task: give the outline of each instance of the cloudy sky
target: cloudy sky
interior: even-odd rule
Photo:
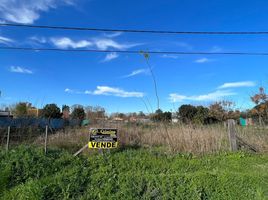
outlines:
[[[99,105],[105,107],[110,112],[123,112],[142,111],[147,112],[156,109],[156,101],[153,82],[148,65],[141,54],[122,54],[114,52],[109,53],[22,51],[0,50],[0,89],[2,94],[0,98],[0,104],[11,104],[21,101],[29,101],[39,108],[47,103],[68,104]],[[268,14],[267,10],[268,2],[264,0],[260,0],[255,2],[226,0],[211,1],[181,0],[128,1],[120,0],[110,1],[94,0],[0,0],[0,23],[14,23],[34,25],[46,25],[122,29],[143,29],[185,31],[268,31],[266,27]],[[268,82],[268,56],[186,55],[159,54],[150,56],[149,61],[156,78],[160,100],[160,105],[163,110],[173,110],[186,103],[207,105],[212,102],[219,100],[230,100],[236,102],[237,108],[244,109],[251,107],[249,96],[253,94],[259,86],[266,86]],[[159,51],[178,51],[233,52],[237,51],[258,52],[268,52],[268,35],[262,35],[171,35],[110,32],[94,32],[7,27],[0,26],[0,47],[23,47],[42,48],[77,49]]]

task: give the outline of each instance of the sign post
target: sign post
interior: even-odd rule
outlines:
[[[89,148],[98,149],[106,149],[117,148],[118,144],[117,137],[117,129],[105,129],[91,128],[90,131],[90,137],[88,145]]]
[[[87,144],[75,153],[74,156],[75,156],[79,155],[82,151],[86,149],[87,147],[91,149],[98,149],[101,154],[103,154],[103,149],[107,149],[109,150],[112,148],[117,148],[118,146],[117,133],[117,129],[109,129],[105,128],[101,129],[97,128],[91,128],[90,131],[90,136],[88,144]]]

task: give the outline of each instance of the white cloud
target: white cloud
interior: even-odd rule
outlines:
[[[70,38],[66,37],[59,37],[57,38],[53,37],[55,38],[50,38],[50,40],[54,46],[64,49],[71,48],[82,48],[95,46],[94,47],[100,50],[106,50],[110,48],[121,50],[123,50],[137,46],[143,44],[137,43],[120,43],[110,38],[94,38],[87,40],[81,40],[75,41]],[[35,39],[37,42],[37,38],[32,38]]]
[[[189,44],[185,42],[175,42],[176,45],[187,49],[190,50],[194,49],[193,48],[192,45]]]
[[[160,57],[165,58],[170,58],[175,59],[179,58],[179,56],[170,54],[164,54]]]
[[[102,95],[112,96],[123,97],[143,97],[144,95],[144,93],[140,92],[131,92],[123,90],[124,89],[110,87],[108,86],[97,86],[97,89],[92,92],[90,91],[85,91],[85,94]]]
[[[50,9],[54,9],[61,5],[73,5],[75,1],[69,0],[0,0],[0,19],[7,21],[18,23],[31,24],[35,21],[40,18],[40,12],[46,12]]]
[[[73,93],[74,91],[74,90],[67,88],[64,90],[66,93]]]
[[[119,36],[122,35],[122,32],[116,32],[112,33],[108,33],[110,34],[104,33],[104,36],[110,38],[114,38]]]
[[[231,88],[244,87],[252,87],[256,86],[256,83],[252,81],[246,81],[242,82],[235,82],[225,83],[217,88],[221,89]]]
[[[37,42],[43,44],[47,43],[47,41],[46,37],[33,36],[29,38],[31,40],[35,42]]]
[[[215,53],[223,51],[222,50],[222,48],[218,46],[213,46],[210,51],[210,52]]]
[[[34,73],[30,70],[19,66],[11,66],[10,68],[10,72],[17,73],[32,74]]]
[[[6,37],[0,36],[0,43],[7,44],[14,42],[12,39]]]
[[[67,37],[63,37],[61,38],[52,38],[50,39],[51,41],[56,47],[64,49],[71,48],[83,48],[88,47],[93,45],[92,42],[85,40],[74,41],[71,39]]]
[[[98,39],[94,39],[94,43],[97,48],[101,50],[107,50],[108,48],[112,48],[122,50],[134,47],[142,44],[135,43],[137,44],[127,44],[119,43],[114,40],[107,38],[96,38]]]
[[[81,91],[68,88],[67,88],[63,91],[70,94],[85,94],[85,92]]]
[[[192,101],[212,101],[219,100],[221,98],[236,95],[236,93],[226,90],[217,90],[217,91],[210,93],[201,95],[191,96],[187,96],[174,93],[171,93],[169,96],[170,101],[173,102],[182,102],[187,100]]]
[[[93,91],[88,90],[82,91],[75,90],[67,88],[64,91],[64,92],[72,94],[78,94],[95,95],[103,95],[110,96],[125,97],[123,98],[130,97],[143,97],[144,95],[144,93],[140,92],[131,92],[123,90],[123,89],[106,86],[97,86],[97,89]]]
[[[149,69],[139,69],[132,71],[130,74],[123,76],[123,78],[126,78],[134,76],[141,74],[149,74]]]
[[[210,62],[213,60],[203,57],[205,58],[201,58],[194,61],[196,63],[205,63]]]
[[[118,57],[120,56],[115,52],[110,52],[112,53],[108,53],[104,59],[103,58],[102,62],[107,62],[117,58]]]

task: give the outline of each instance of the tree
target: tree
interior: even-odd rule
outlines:
[[[138,117],[141,118],[146,117],[146,116],[141,110],[138,114]]]
[[[168,111],[169,112],[163,112],[161,116],[161,121],[167,122],[171,122],[172,118],[172,113]]]
[[[26,102],[20,102],[16,104],[14,109],[13,112],[14,113],[16,117],[26,117],[28,112],[28,103]]]
[[[265,89],[262,87],[260,87],[259,90],[259,92],[253,96],[251,96],[251,99],[253,103],[255,103],[256,106],[252,110],[252,114],[257,114],[259,119],[259,124],[262,125],[263,125],[263,117],[265,121],[266,120],[268,119],[268,96],[265,92]]]
[[[82,121],[85,117],[86,115],[83,107],[81,106],[77,106],[79,107],[75,107],[73,110],[73,111],[71,115],[73,119],[81,120]]]
[[[214,120],[220,122],[224,121],[226,118],[226,113],[224,108],[223,107],[222,102],[216,102],[212,104],[209,107],[209,117]]]
[[[179,118],[185,123],[189,123],[194,121],[193,120],[198,111],[196,107],[191,105],[182,105],[178,110],[178,114]]]
[[[207,124],[210,123],[209,116],[209,110],[207,107],[201,106],[183,105],[179,108],[178,112],[179,118],[185,123],[203,124]]]
[[[207,124],[209,123],[208,119],[209,113],[209,109],[205,107],[201,106],[197,106],[196,108],[196,112],[193,118],[194,123],[199,124]]]
[[[94,124],[95,123],[100,119],[102,119],[102,120],[106,118],[105,111],[106,110],[102,107],[98,106],[87,106],[86,108],[85,106],[86,117],[91,120]]]
[[[153,115],[151,115],[151,119],[156,122],[170,122],[172,118],[172,113],[170,112],[164,112],[160,109],[157,109]]]
[[[49,104],[45,105],[42,111],[42,116],[49,119],[54,118],[61,118],[62,115],[59,107],[55,104]]]
[[[62,111],[70,111],[70,107],[67,105],[63,105],[62,107]]]

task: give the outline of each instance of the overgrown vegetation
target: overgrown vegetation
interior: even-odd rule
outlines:
[[[50,149],[48,154],[45,156],[42,150],[34,147],[29,147],[21,146],[7,153],[4,151],[0,151],[0,198],[5,200],[14,199],[18,200],[23,199],[112,199],[215,199],[263,199],[268,198],[268,159],[267,155],[253,155],[241,152],[235,153],[222,153],[217,155],[200,157],[193,157],[192,154],[166,154],[162,150],[154,149],[150,151],[142,149],[129,149],[113,151],[109,154],[100,155],[96,154],[86,157],[74,157],[69,153],[57,150]]]
[[[224,151],[229,151],[230,147],[227,128],[222,125],[214,124],[216,125],[192,125],[176,124],[172,125],[167,123],[157,123],[145,124],[139,123],[117,124],[104,123],[100,124],[92,125],[92,127],[100,127],[118,128],[119,146],[136,146],[149,148],[161,147],[170,152],[187,153],[191,153],[195,155],[199,155],[211,153],[216,153]],[[55,134],[50,134],[48,140],[48,145],[51,147],[57,147],[65,149],[71,149],[73,153],[88,142],[89,136],[89,128],[80,127],[82,128],[68,129],[58,132]],[[255,147],[260,153],[268,153],[268,137],[267,130],[263,128],[245,127],[237,127],[236,128],[237,135],[249,144]],[[43,146],[44,144],[44,137],[39,137],[34,143]]]

